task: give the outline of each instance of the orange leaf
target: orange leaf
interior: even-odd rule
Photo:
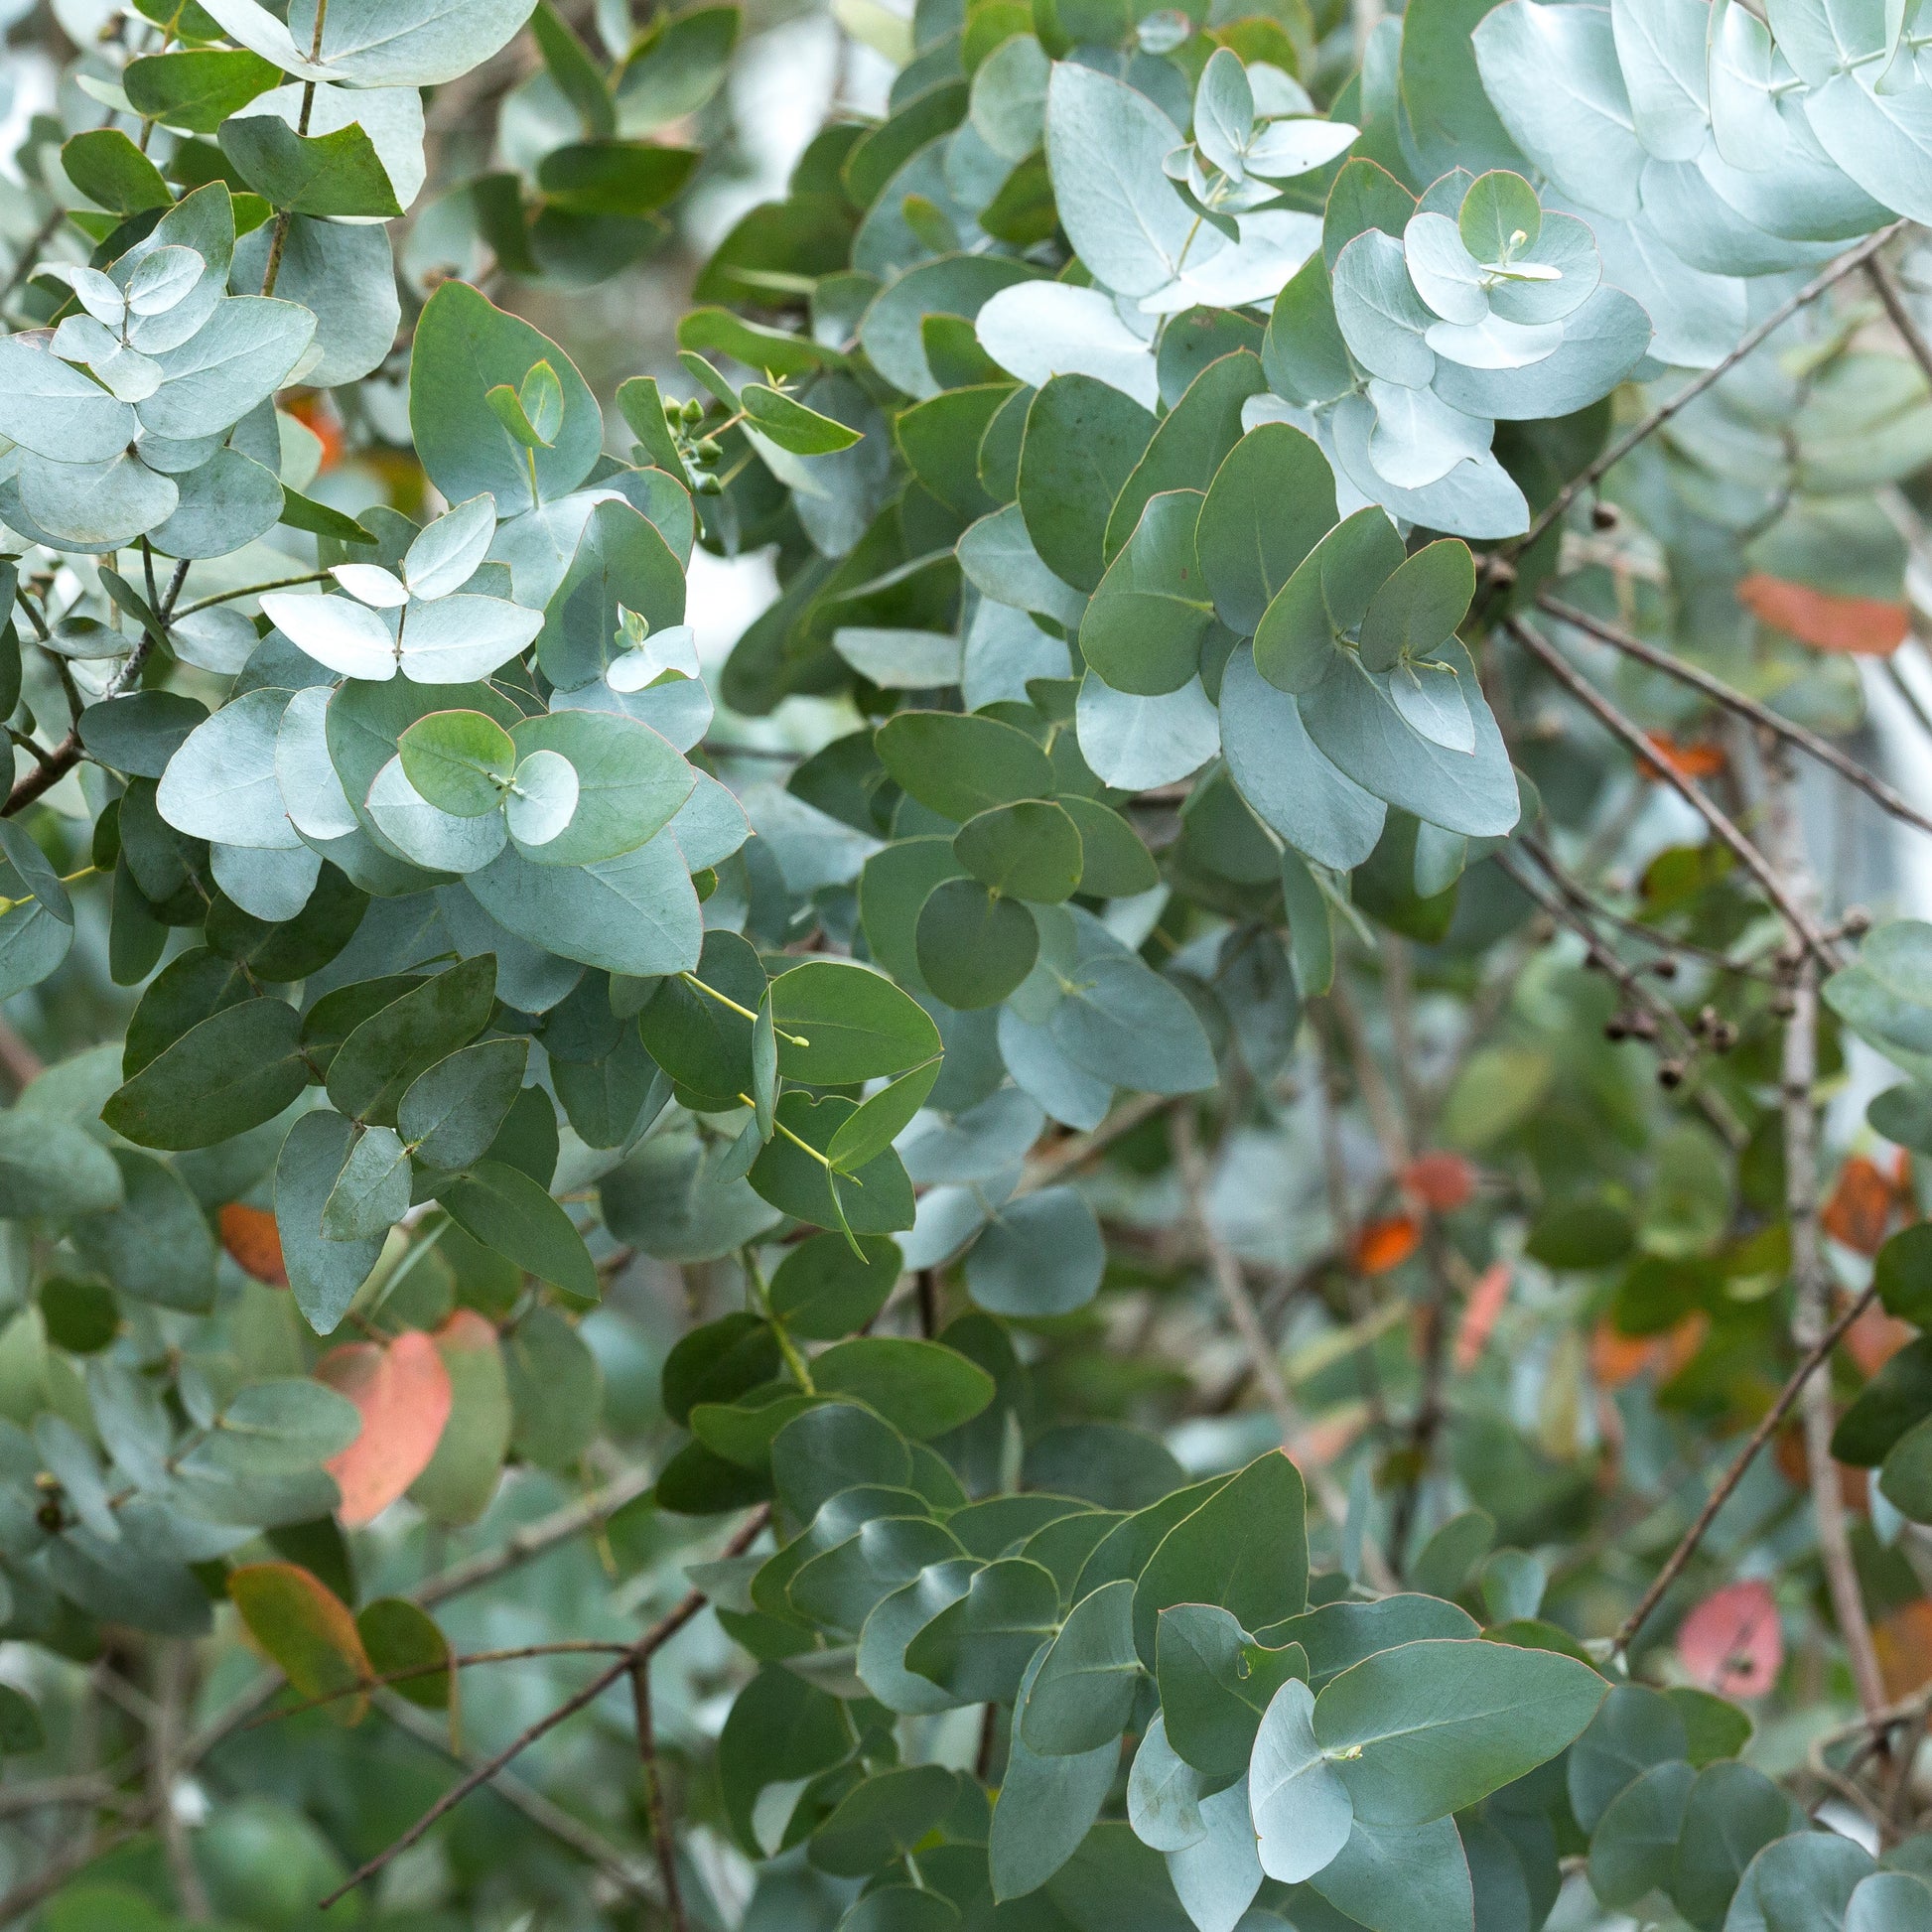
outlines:
[[[292,1688],[304,1699],[332,1698],[324,1708],[342,1725],[355,1725],[367,1710],[366,1696],[345,1694],[368,1682],[372,1672],[353,1617],[345,1604],[308,1570],[290,1563],[265,1563],[239,1567],[228,1575],[228,1591],[251,1637],[287,1677]]]
[[[1932,1600],[1921,1597],[1893,1612],[1873,1627],[1873,1642],[1888,1698],[1900,1701],[1910,1697],[1932,1681]]]
[[[321,392],[313,391],[292,399],[285,406],[287,411],[316,435],[322,446],[318,474],[326,474],[341,461],[346,444],[342,422],[331,399]]]
[[[1892,1183],[1870,1160],[1855,1155],[1846,1161],[1833,1192],[1820,1217],[1824,1231],[1845,1246],[1864,1255],[1874,1255],[1883,1244],[1894,1198]]]
[[[1508,1299],[1514,1277],[1508,1263],[1496,1262],[1484,1271],[1467,1296],[1453,1346],[1453,1363],[1458,1374],[1469,1371],[1480,1357]]]
[[[1605,1320],[1598,1323],[1590,1339],[1590,1373],[1602,1388],[1618,1388],[1643,1372],[1652,1371],[1658,1384],[1666,1382],[1686,1366],[1701,1348],[1709,1329],[1709,1317],[1701,1310],[1688,1315],[1662,1334],[1626,1336]]]
[[[289,1286],[275,1215],[271,1211],[232,1201],[219,1207],[218,1220],[221,1243],[233,1260],[254,1279],[280,1288]]]
[[[1738,583],[1737,600],[1762,621],[1805,644],[1824,651],[1886,656],[1898,647],[1909,631],[1909,610],[1903,603],[1831,593],[1755,572]]]
[[[1414,1253],[1420,1241],[1420,1224],[1414,1216],[1400,1215],[1367,1223],[1360,1231],[1354,1244],[1353,1261],[1359,1273],[1370,1276],[1387,1272],[1398,1266]]]
[[[338,1515],[345,1527],[360,1527],[374,1520],[413,1483],[431,1461],[449,1416],[453,1398],[451,1377],[432,1338],[412,1329],[385,1346],[371,1341],[349,1342],[331,1351],[316,1365],[316,1377],[352,1401],[363,1418],[357,1439],[326,1465],[343,1493]]]
[[[1694,1684],[1728,1698],[1761,1696],[1773,1686],[1783,1660],[1783,1634],[1775,1600],[1767,1584],[1755,1580],[1725,1587],[1697,1606],[1680,1627],[1677,1645],[1680,1660]]]
[[[1726,761],[1723,748],[1707,741],[1680,742],[1661,730],[1644,733],[1645,741],[1656,755],[1659,762],[1681,777],[1697,780],[1714,776],[1724,771]],[[1663,772],[1646,760],[1639,759],[1638,766],[1639,774],[1652,783],[1662,781]]]
[[[1874,1304],[1865,1309],[1854,1321],[1845,1338],[1845,1347],[1863,1375],[1868,1378],[1876,1374],[1886,1362],[1913,1338],[1915,1329]]]
[[[1474,1194],[1478,1175],[1473,1165],[1462,1156],[1445,1151],[1434,1151],[1419,1156],[1409,1164],[1400,1176],[1402,1190],[1420,1206],[1440,1212],[1451,1211],[1464,1205]]]

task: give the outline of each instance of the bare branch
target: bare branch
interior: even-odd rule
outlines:
[[[1886,311],[1888,317],[1908,351],[1928,380],[1932,382],[1932,346],[1912,316],[1890,268],[1875,255],[1863,263],[1864,271]]]
[[[1016,1193],[1032,1192],[1052,1184],[1154,1116],[1176,1104],[1174,1097],[1155,1094],[1140,1094],[1126,1101],[1090,1132],[1067,1137],[1050,1146],[1027,1166]]]
[[[1546,594],[1536,600],[1543,611],[1621,652],[1676,679],[1802,750],[1866,794],[1885,811],[1925,831],[1932,832],[1932,819],[1819,735],[1784,718],[1707,672]]]
[[[638,1658],[630,1667],[637,1743],[644,1786],[647,1822],[656,1853],[663,1891],[663,1903],[674,1932],[688,1932],[688,1921],[683,1904],[676,1866],[676,1848],[665,1805],[652,1717],[648,1658]]]
[[[1641,731],[1549,643],[1520,620],[1510,618],[1504,625],[1512,637],[1542,663],[1607,729],[1685,799],[1756,880],[1793,934],[1829,971],[1841,963],[1836,949],[1790,894],[1775,869],[1696,781],[1673,768],[1647,741]]]

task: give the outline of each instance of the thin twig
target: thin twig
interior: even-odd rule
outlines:
[[[1706,1500],[1699,1513],[1634,1609],[1615,1633],[1611,1646],[1613,1656],[1624,1653],[1695,1553],[1719,1513],[1736,1489],[1759,1450],[1770,1440],[1819,1366],[1824,1363],[1857,1319],[1877,1299],[1875,1284],[1861,1294],[1811,1347]]]
[[[330,580],[330,571],[322,570],[211,595],[188,606],[178,615],[186,617],[222,604],[267,592],[299,587]]]
[[[1069,1136],[1055,1143],[1028,1164],[1015,1194],[1033,1192],[1050,1185],[1153,1117],[1176,1104],[1173,1096],[1141,1093],[1125,1102],[1090,1132]]]
[[[1338,1529],[1346,1522],[1348,1500],[1325,1465],[1303,1451],[1297,1456],[1303,1427],[1277,1355],[1264,1330],[1239,1261],[1212,1226],[1205,1204],[1206,1172],[1190,1109],[1181,1105],[1171,1118],[1171,1143],[1190,1217],[1199,1236],[1221,1299],[1253,1364],[1254,1376],[1278,1425],[1283,1449],[1298,1465],[1324,1511]],[[1371,1539],[1364,1542],[1364,1565],[1377,1588],[1390,1591],[1399,1586],[1387,1563]]]
[[[674,1932],[689,1932],[676,1866],[676,1847],[669,1823],[655,1741],[647,1657],[640,1657],[631,1664],[630,1674],[638,1750],[644,1787],[647,1826],[656,1853],[664,1896],[662,1903]]]
[[[0,805],[0,816],[12,816],[40,797],[80,761],[82,750],[77,719],[59,746],[33,770],[15,781],[4,805]],[[104,686],[101,702],[119,696],[138,680],[154,644],[152,634],[145,631],[128,656]],[[65,672],[65,660],[56,659],[57,668]]]
[[[1745,335],[1728,354],[1700,374],[1610,444],[1592,463],[1566,484],[1523,534],[1492,553],[1489,568],[1522,554],[1565,514],[1574,502],[1616,464],[1759,346],[1797,313],[1875,256],[1882,247],[1909,224],[1901,219],[1888,224],[1831,261],[1813,278]]]
[[[1816,1085],[1819,998],[1815,961],[1802,957],[1794,968],[1782,1040],[1780,1090],[1785,1173],[1785,1205],[1794,1289],[1792,1336],[1801,1347],[1815,1344],[1828,1319],[1830,1284],[1820,1243]],[[1830,1595],[1863,1709],[1870,1716],[1885,1708],[1887,1696],[1856,1569],[1832,1446],[1835,1416],[1829,1376],[1808,1381],[1802,1394],[1801,1415],[1816,1532]],[[1789,776],[1774,758],[1763,760],[1767,825],[1785,877],[1795,894],[1816,897]]]
[[[1819,735],[1784,718],[1703,670],[1546,594],[1536,600],[1543,611],[1621,652],[1691,686],[1709,698],[1801,749],[1866,794],[1884,810],[1922,830],[1932,832],[1932,819]]]
[[[468,1559],[431,1578],[410,1593],[413,1601],[426,1608],[491,1581],[609,1517],[651,1487],[652,1477],[642,1469],[632,1469],[581,1499],[527,1524],[510,1535],[501,1546]]]
[[[560,1724],[597,1701],[641,1660],[646,1660],[704,1608],[709,1598],[695,1587],[632,1646],[577,1693],[523,1730],[492,1758],[474,1768],[392,1842],[318,1904],[325,1910],[379,1871],[402,1852],[416,1843],[440,1820],[477,1789],[494,1779],[519,1754]],[[763,1529],[769,1516],[769,1505],[761,1505],[748,1518],[726,1547],[725,1557],[740,1555]]]
[[[1675,769],[1649,743],[1640,729],[1611,703],[1551,644],[1518,619],[1509,619],[1504,625],[1512,637],[1542,663],[1608,730],[1684,798],[1756,880],[1793,934],[1827,969],[1835,970],[1841,962],[1836,949],[1793,898],[1774,868],[1696,781]]]
[[[1863,266],[1902,343],[1928,379],[1932,382],[1932,346],[1912,316],[1895,279],[1887,265],[1873,255]]]
[[[57,207],[45,219],[34,235],[24,242],[13,266],[4,283],[0,285],[0,310],[4,308],[30,276],[42,251],[58,231],[67,214],[65,207]]]

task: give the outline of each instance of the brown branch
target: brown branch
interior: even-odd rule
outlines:
[[[652,1480],[646,1472],[637,1468],[620,1476],[593,1493],[528,1524],[511,1534],[501,1546],[457,1564],[430,1579],[408,1594],[425,1609],[491,1581],[604,1520],[651,1488]]]
[[[1870,797],[1882,809],[1924,831],[1932,832],[1932,819],[1817,734],[1782,717],[1714,676],[1545,593],[1536,600],[1541,610],[1623,653],[1694,688],[1707,697],[1801,749]]]
[[[0,811],[0,816],[12,816],[34,802],[79,762],[82,751],[77,718],[66,737],[35,769],[16,781]],[[152,634],[145,632],[102,691],[102,703],[120,695],[138,679],[154,644]],[[57,668],[65,669],[64,660],[57,660]]]
[[[1811,1347],[1706,1500],[1699,1513],[1634,1609],[1619,1628],[1612,1641],[1612,1655],[1624,1653],[1695,1553],[1719,1513],[1734,1492],[1755,1456],[1778,1428],[1819,1366],[1824,1363],[1856,1320],[1877,1299],[1875,1284],[1861,1294]]]
[[[1794,936],[1830,971],[1841,963],[1837,951],[1789,892],[1774,868],[1696,781],[1674,769],[1647,740],[1641,730],[1567,661],[1557,649],[1518,619],[1508,619],[1504,624],[1510,635],[1527,650],[1608,730],[1684,798],[1753,876]]]
[[[683,1904],[676,1866],[676,1847],[669,1823],[655,1743],[647,1657],[639,1657],[629,1666],[639,1758],[644,1786],[647,1826],[656,1853],[664,1893],[663,1905],[674,1932],[688,1932],[688,1921]]]
[[[577,1693],[523,1730],[499,1752],[472,1770],[399,1836],[318,1904],[325,1910],[379,1871],[403,1851],[416,1843],[440,1820],[477,1789],[492,1780],[525,1749],[576,1713],[590,1706],[639,1662],[645,1660],[703,1610],[709,1598],[695,1587],[614,1663]],[[727,1557],[741,1555],[764,1528],[770,1515],[769,1505],[759,1505],[740,1528],[722,1554]]]
[[[1902,342],[1928,380],[1932,383],[1932,346],[1914,319],[1888,266],[1874,255],[1863,264],[1864,271]]]
[[[1069,1136],[1055,1143],[1028,1165],[1015,1195],[1035,1191],[1060,1179],[1113,1143],[1158,1114],[1177,1104],[1174,1095],[1140,1094],[1125,1102],[1090,1132]]]
[[[1669,421],[1804,308],[1871,260],[1883,246],[1909,224],[1901,219],[1888,224],[1831,261],[1813,278],[1745,335],[1728,354],[1699,375],[1610,444],[1592,463],[1566,484],[1523,534],[1492,553],[1486,569],[1493,584],[1495,563],[1511,560],[1529,548],[1570,509],[1581,493],[1594,485],[1614,465]]]

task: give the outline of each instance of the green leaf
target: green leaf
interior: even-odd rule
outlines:
[[[887,1301],[902,1269],[897,1245],[886,1237],[868,1236],[860,1241],[864,1259],[854,1255],[844,1237],[829,1232],[815,1235],[789,1249],[769,1282],[769,1303],[772,1312],[797,1338],[832,1341],[866,1325]]]
[[[817,1100],[795,1088],[779,1097],[774,1114],[774,1137],[759,1154],[747,1177],[761,1196],[783,1212],[823,1227],[835,1227],[852,1235],[891,1234],[912,1226],[914,1214],[911,1186],[899,1158],[890,1148],[850,1174],[832,1173],[829,1149],[839,1129],[858,1113],[858,1103],[834,1094]]]
[[[942,1066],[937,1057],[911,1070],[869,1098],[835,1132],[826,1150],[831,1165],[843,1173],[853,1173],[886,1152],[917,1113],[936,1082]]]
[[[1614,1686],[1572,1749],[1567,1762],[1568,1789],[1572,1811],[1587,1832],[1593,1831],[1614,1797],[1650,1767],[1688,1756],[1688,1741],[1682,1717],[1665,1696],[1643,1685]]]
[[[323,1206],[322,1231],[326,1240],[351,1242],[385,1236],[391,1226],[409,1209],[411,1189],[410,1154],[392,1127],[371,1127],[362,1129]]]
[[[1298,1615],[1306,1605],[1308,1581],[1306,1498],[1300,1472],[1284,1452],[1270,1451],[1249,1464],[1166,1535],[1140,1575],[1134,1602],[1134,1634],[1141,1660],[1153,1666],[1160,1613],[1172,1604],[1216,1604],[1230,1612],[1240,1625],[1253,1630]]]
[[[1334,1678],[1318,1696],[1313,1720],[1316,1738],[1339,1767],[1358,1817],[1375,1825],[1420,1826],[1470,1804],[1553,1757],[1585,1729],[1608,1688],[1593,1671],[1565,1657],[1472,1641],[1425,1640],[1373,1655]]]
[[[483,1245],[557,1288],[581,1305],[595,1304],[602,1296],[598,1273],[570,1216],[535,1179],[500,1161],[478,1162],[465,1175],[442,1183],[437,1196],[457,1223]]]
[[[1157,1642],[1157,1674],[1171,1746],[1204,1776],[1203,1790],[1220,1788],[1246,1773],[1261,1717],[1282,1685],[1290,1679],[1306,1679],[1307,1657],[1297,1644],[1273,1650],[1256,1643],[1225,1609],[1198,1603],[1172,1605],[1161,1612]]]
[[[1055,375],[1037,390],[1029,408],[1019,470],[1019,511],[1040,561],[1063,583],[1089,593],[1098,588],[1108,564],[1102,544],[1112,506],[1152,439],[1156,423],[1150,411],[1119,391],[1087,375]]]
[[[570,144],[550,150],[537,165],[538,188],[554,207],[574,214],[598,217],[635,218],[647,216],[673,199],[688,182],[701,157],[697,150],[650,143],[612,139]]]
[[[932,891],[918,913],[915,936],[918,964],[924,983],[939,1000],[961,1012],[997,1005],[1025,981],[1039,953],[1039,934],[1035,918],[1023,902],[1002,897],[973,879],[947,879]]]
[[[1652,1890],[1667,1886],[1672,1874],[1689,1792],[1697,1774],[1688,1763],[1681,1760],[1651,1766],[1621,1792],[1605,1810],[1590,1838],[1589,1881],[1598,1898],[1612,1909],[1630,1907]]]
[[[129,62],[119,75],[130,102],[140,114],[173,128],[199,134],[213,134],[224,121],[262,93],[282,83],[279,69],[256,54],[243,49],[203,48],[142,57]]]
[[[1063,793],[1053,801],[1072,819],[1081,839],[1082,861],[1077,891],[1101,898],[1132,897],[1152,889],[1159,881],[1159,867],[1138,834],[1121,815],[1094,799]]]
[[[272,1119],[301,1094],[309,1076],[302,1059],[299,1016],[280,1000],[264,998],[229,1007],[189,1030],[108,1099],[101,1118],[127,1139],[148,1147],[179,1150],[211,1146]]]
[[[19,1107],[0,1113],[0,1216],[62,1218],[110,1212],[125,1200],[121,1174],[109,1152],[77,1125]]]
[[[842,1876],[865,1876],[882,1864],[913,1849],[934,1828],[956,1800],[956,1774],[937,1765],[927,1764],[886,1770],[865,1779],[846,1796],[809,1841],[807,1856],[818,1868]]]
[[[468,1168],[486,1155],[520,1091],[528,1055],[527,1042],[518,1038],[487,1039],[448,1055],[421,1072],[405,1090],[397,1104],[397,1128],[413,1154],[428,1166],[449,1170]]]
[[[1340,1854],[1310,1880],[1315,1891],[1355,1923],[1398,1932],[1416,1919],[1449,1932],[1474,1932],[1475,1922],[1470,1868],[1455,1821],[1440,1819],[1419,1828],[1370,1826],[1358,1818]]]
[[[1141,517],[1095,591],[1079,629],[1080,652],[1095,674],[1115,689],[1139,695],[1161,695],[1180,689],[1197,673],[1202,639],[1215,613],[1195,550],[1195,528],[1204,498],[1195,490],[1173,490],[1151,496]]]
[[[238,1390],[217,1417],[204,1452],[224,1467],[273,1474],[294,1474],[319,1466],[348,1447],[363,1429],[360,1414],[349,1400],[317,1380],[289,1377],[251,1383]]]
[[[933,1713],[956,1708],[958,1700],[929,1679],[912,1674],[904,1662],[907,1645],[944,1609],[962,1596],[979,1566],[969,1558],[957,1558],[925,1567],[916,1577],[880,1600],[866,1620],[857,1649],[856,1672],[870,1694],[890,1710],[908,1715]]]
[[[1069,1756],[1096,1750],[1118,1738],[1131,1718],[1142,1672],[1133,1637],[1133,1584],[1126,1580],[1104,1586],[1077,1602],[1043,1659],[1016,1715],[1016,1729],[1031,1749],[1043,1756]]]
[[[404,730],[396,745],[409,782],[432,806],[459,817],[476,817],[500,808],[515,765],[516,747],[508,732],[485,714],[472,711],[432,712]]]
[[[331,1110],[320,1109],[299,1118],[290,1129],[277,1160],[275,1178],[275,1214],[282,1258],[296,1305],[313,1329],[323,1335],[334,1331],[381,1254],[382,1238],[376,1235],[354,1242],[331,1241],[322,1229],[325,1206],[349,1157],[355,1132],[352,1124]]]
[[[450,1643],[428,1613],[403,1597],[381,1597],[367,1604],[357,1613],[354,1621],[373,1675],[393,1680],[391,1688],[406,1701],[426,1710],[448,1710],[456,1694],[456,1675]]]
[[[856,1402],[829,1402],[787,1423],[773,1443],[772,1461],[777,1499],[794,1520],[810,1521],[833,1496],[860,1484],[900,1490],[910,1485],[911,1455],[905,1439],[880,1415]],[[775,1366],[777,1351],[771,1344],[771,1364]]]
[[[121,1175],[123,1202],[117,1209],[81,1218],[69,1229],[69,1238],[87,1267],[110,1280],[121,1292],[157,1306],[192,1312],[207,1312],[214,1302],[217,1252],[205,1211],[173,1167],[133,1150],[115,1149],[112,1156]]]
[[[139,150],[126,133],[114,128],[97,128],[69,137],[61,148],[61,169],[80,192],[102,207],[121,215],[135,214],[151,208],[172,207],[173,197],[155,163]]]
[[[958,1558],[959,1547],[942,1526],[926,1518],[886,1516],[862,1524],[855,1535],[809,1559],[791,1578],[784,1594],[792,1608],[826,1630],[856,1637],[877,1604],[931,1565]]]
[[[943,1435],[979,1415],[993,1401],[996,1385],[984,1369],[957,1352],[938,1343],[903,1338],[861,1336],[836,1343],[813,1361],[813,1383],[822,1394],[848,1397],[864,1403],[913,1442]]]
[[[1325,458],[1309,438],[1285,423],[1263,423],[1236,444],[1215,473],[1200,510],[1195,540],[1199,561],[1221,621],[1241,636],[1253,634],[1269,605],[1336,520],[1333,478]]]
[[[739,403],[751,427],[785,451],[807,457],[824,455],[849,448],[861,439],[861,433],[815,411],[782,392],[759,384],[748,384],[739,392]]]
[[[328,1090],[332,1101],[343,1114],[361,1121],[393,1125],[401,1096],[421,1073],[469,1041],[488,1023],[494,1000],[496,961],[491,953],[453,966],[372,1014],[349,1034],[328,1066]]]
[[[794,966],[771,980],[771,1004],[777,1038],[779,1072],[787,1078],[821,1086],[842,1086],[890,1075],[926,1062],[941,1050],[939,1032],[923,1009],[883,975],[853,964],[821,960]]]
[[[352,1726],[366,1711],[366,1697],[360,1691],[373,1673],[355,1621],[348,1608],[310,1572],[290,1563],[244,1565],[228,1573],[227,1592],[253,1639],[278,1665],[300,1699],[330,1699],[322,1708],[334,1723]]]
[[[217,133],[222,151],[248,187],[281,210],[313,216],[396,216],[403,210],[370,135],[356,122],[317,137],[301,135],[271,112],[226,120]]]
[[[913,797],[936,813],[962,824],[986,809],[1030,798],[1045,798],[1058,789],[1050,760],[1035,740],[1015,726],[987,715],[908,710],[894,715],[875,734],[875,746],[890,774]]]
[[[1383,510],[1370,506],[1354,513],[1321,538],[1269,604],[1255,634],[1255,664],[1265,678],[1277,688],[1299,694],[1313,689],[1327,674],[1340,639],[1361,624],[1376,592],[1405,562],[1401,541]]]
[[[1371,671],[1391,670],[1402,657],[1425,659],[1452,634],[1466,614],[1474,594],[1474,567],[1466,544],[1446,538],[1412,554],[1375,593],[1361,621],[1361,662]]]
[[[512,1424],[512,1407],[503,1360],[494,1328],[475,1311],[463,1309],[438,1330],[434,1339],[452,1385],[452,1408],[431,1462],[408,1490],[409,1497],[435,1522],[458,1527],[477,1521],[496,1494]]]
[[[1847,1923],[1852,1894],[1874,1872],[1874,1862],[1862,1846],[1835,1834],[1801,1831],[1766,1846],[1747,1866],[1724,1922],[1727,1932],[1779,1932],[1786,1926],[1797,1932],[1825,1932]]]
[[[943,1687],[959,1702],[1015,1703],[1030,1663],[1060,1627],[1059,1589],[1048,1571],[1018,1557],[989,1564],[974,1576],[964,1595],[933,1617],[910,1642],[904,1653],[905,1668]]]
[[[522,722],[511,731],[519,761],[509,800],[510,829],[524,855],[546,865],[576,867],[613,859],[642,846],[664,828],[691,794],[696,774],[668,742],[646,725],[613,713],[565,711]],[[574,779],[574,802],[561,827],[543,838],[518,829],[518,793],[525,783],[524,762],[547,753],[566,761]]]
[[[1049,1755],[1032,1749],[1016,1725],[1009,1741],[1007,1760],[994,1810],[988,1850],[991,1884],[996,1900],[1014,1899],[1035,1891],[1064,1866],[1093,1828],[1118,1772],[1119,1744],[1111,1737],[1087,1752]],[[1024,1701],[1044,1659],[1036,1657],[1019,1694]]]
[[[1067,1313],[1090,1303],[1099,1290],[1107,1261],[1105,1245],[1094,1211],[1076,1188],[1062,1186],[1045,1188],[1009,1201],[991,1213],[982,1232],[968,1252],[965,1267],[967,1285],[975,1304],[991,1312],[1017,1319],[1044,1318]]]
[[[1039,902],[1058,903],[1071,896],[1081,881],[1083,862],[1080,834],[1071,817],[1058,803],[1031,799],[981,812],[964,825],[953,841],[954,855],[971,876],[1003,896]]]

